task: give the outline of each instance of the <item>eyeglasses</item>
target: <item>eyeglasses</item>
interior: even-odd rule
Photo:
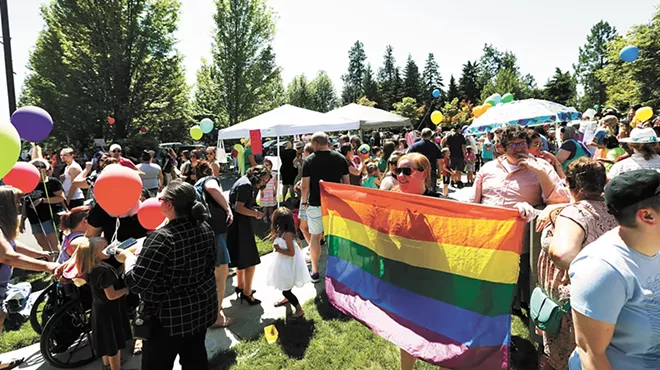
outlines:
[[[397,175],[397,176],[402,174],[405,176],[411,176],[412,172],[412,171],[416,171],[423,172],[423,169],[417,169],[406,167],[396,167],[393,172]]]
[[[518,143],[510,143],[508,144],[508,148],[515,150],[520,149],[524,149],[528,148],[528,144],[525,142],[522,142]]]

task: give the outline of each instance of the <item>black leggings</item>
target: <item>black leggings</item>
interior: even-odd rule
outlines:
[[[299,305],[299,302],[297,298],[291,291],[292,290],[286,290],[288,291],[283,291],[283,296],[287,299],[289,303],[295,307]]]

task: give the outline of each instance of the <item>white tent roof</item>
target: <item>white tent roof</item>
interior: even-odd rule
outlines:
[[[384,127],[397,127],[406,126],[411,124],[410,119],[399,115],[376,108],[364,106],[353,103],[326,113],[326,116],[337,118],[342,118],[352,120],[356,120],[360,122],[360,128],[365,129],[374,129]]]
[[[249,132],[260,128],[262,137],[271,137],[304,134],[320,131],[330,132],[337,131],[355,130],[359,128],[359,121],[328,116],[322,113],[290,105],[287,104],[232,126],[219,131],[219,139],[236,139],[249,137]]]

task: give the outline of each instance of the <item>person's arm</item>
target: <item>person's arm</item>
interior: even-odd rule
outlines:
[[[482,170],[483,171],[478,171],[475,177],[474,184],[474,192],[472,196],[469,200],[472,203],[481,203],[482,199],[482,190],[484,178],[484,171]]]
[[[163,187],[164,180],[162,168],[158,173],[158,190],[159,192],[162,191]]]
[[[53,273],[59,264],[56,263],[38,260],[14,251],[2,232],[0,232],[0,263],[9,265],[10,266],[26,270],[44,272]]]
[[[465,158],[467,155],[466,145],[465,142],[462,145],[462,149],[463,157]]]
[[[592,319],[573,310],[572,313],[576,336],[576,348],[582,366],[582,370],[613,370],[606,354],[606,350],[611,342],[613,336],[615,325]]]
[[[116,300],[128,294],[129,293],[129,289],[128,288],[124,288],[117,290],[111,285],[111,286],[104,288],[104,291],[108,300]]]
[[[231,224],[233,221],[233,214],[230,207],[228,202],[223,193],[221,186],[217,180],[213,179],[210,179],[204,183],[204,188],[211,196],[223,209],[227,214],[227,224]]]
[[[293,235],[294,234],[286,232],[282,237],[285,241],[287,246],[287,250],[281,249],[277,243],[274,244],[274,247],[275,251],[284,255],[293,257],[295,254],[295,247],[294,242]]]
[[[68,170],[71,179],[76,179],[80,173],[83,171],[77,167],[69,167],[69,172]],[[77,189],[77,185],[72,181],[68,194],[66,194],[66,199],[71,200],[74,194]]]
[[[374,184],[378,186],[379,187],[380,187],[381,181],[380,179],[375,179],[374,182]]]
[[[87,176],[91,173],[92,163],[93,162],[87,162],[86,165],[85,169],[74,178],[72,182],[77,188],[83,189],[87,189],[89,188],[89,184],[87,181]]]
[[[568,270],[571,263],[582,249],[582,245],[585,238],[585,233],[581,226],[569,218],[560,215],[556,220],[552,241],[549,247],[549,255],[551,260],[561,269]]]
[[[214,161],[211,164],[212,173],[214,177],[218,177],[220,174],[220,167],[218,163]]]
[[[309,198],[310,186],[310,177],[303,177],[302,180],[302,185],[301,196],[303,201],[302,205],[304,206],[308,206],[307,202]],[[344,177],[343,175],[343,180],[344,180],[348,177],[346,174]],[[346,183],[348,182],[343,182]]]
[[[50,258],[50,254],[48,252],[38,251],[28,247],[24,245],[18,241],[15,241],[16,249],[15,248],[16,253],[24,255],[36,259],[45,258],[49,259]]]
[[[257,163],[253,154],[250,154],[248,157],[249,162],[251,167],[253,167],[257,165]]]
[[[536,174],[542,189],[542,197],[546,204],[565,203],[569,202],[570,198],[568,190],[563,185],[560,178],[551,166],[547,162],[544,167],[542,162],[532,157],[528,157],[519,161],[519,165],[528,169]]]
[[[349,166],[349,173],[352,175],[357,176],[361,176],[363,168],[363,163],[360,163],[359,169],[353,166]]]
[[[443,170],[445,170],[443,163],[442,155],[437,159],[436,170],[437,174],[436,175],[438,179],[442,178],[443,173],[444,174]]]
[[[42,198],[41,198],[35,202],[34,203],[35,207],[42,203],[47,204],[58,204],[64,202],[66,203],[66,199],[67,199],[64,194],[63,190],[60,190],[55,192],[54,193],[55,196],[47,198],[46,197]]]

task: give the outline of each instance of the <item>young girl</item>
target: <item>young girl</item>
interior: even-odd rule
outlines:
[[[267,277],[268,285],[282,291],[285,298],[274,305],[277,307],[289,303],[295,307],[296,311],[291,317],[298,318],[303,316],[304,312],[297,298],[291,291],[294,286],[301,287],[312,280],[311,279],[303,255],[295,238],[296,229],[292,213],[287,207],[280,207],[273,214],[271,228],[271,236],[274,240],[274,250],[276,254],[274,263],[270,267]]]
[[[448,196],[448,188],[451,181],[451,178],[454,173],[450,166],[450,148],[442,148],[442,153],[443,157],[442,162],[443,187],[443,194],[445,197]]]
[[[95,354],[102,357],[104,369],[120,370],[121,365],[120,350],[126,348],[126,342],[132,338],[131,330],[125,298],[128,293],[128,288],[114,289],[120,280],[115,269],[102,260],[107,259],[102,252],[107,245],[105,238],[93,237],[79,244],[76,254],[76,263],[80,274],[85,274],[92,291],[93,300],[91,316],[92,320],[92,343]]]
[[[465,158],[467,177],[468,186],[472,186],[474,182],[475,167],[476,159],[476,154],[475,154],[472,146],[467,146],[466,148],[467,154]]]
[[[260,205],[264,211],[264,222],[269,223],[273,211],[276,204],[275,193],[275,189],[277,182],[277,175],[273,175],[268,182],[265,187],[260,192]],[[264,166],[268,168],[272,173],[272,168],[273,166],[272,161],[268,159],[264,159]]]
[[[380,172],[377,164],[372,162],[367,164],[366,169],[367,167],[367,176],[363,179],[362,184],[363,187],[379,189],[381,181],[380,178]]]

